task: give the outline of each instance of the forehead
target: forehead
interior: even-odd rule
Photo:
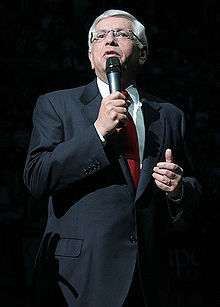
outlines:
[[[103,19],[98,22],[95,28],[96,30],[109,29],[115,28],[122,29],[132,29],[132,21],[124,17],[114,16],[110,17],[107,17]]]

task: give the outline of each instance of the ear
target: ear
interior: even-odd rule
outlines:
[[[92,56],[91,51],[88,51],[88,55],[90,62],[92,70],[93,68],[94,70],[94,65]]]
[[[142,65],[144,64],[147,59],[147,53],[145,49],[143,47],[141,50],[140,48],[139,60],[139,64]]]

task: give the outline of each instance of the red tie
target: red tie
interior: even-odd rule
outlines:
[[[128,163],[128,164],[133,181],[135,188],[137,188],[138,183],[140,175],[140,161],[139,152],[138,139],[135,125],[133,121],[132,117],[128,112],[128,121],[126,125],[119,129],[118,133],[122,136],[123,145],[124,149],[124,155]],[[122,91],[124,92],[122,93],[126,95],[126,92]]]

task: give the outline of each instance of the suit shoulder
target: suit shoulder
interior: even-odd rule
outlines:
[[[79,97],[82,93],[85,87],[84,85],[82,86],[81,86],[73,88],[58,90],[46,93],[40,96],[50,100],[51,102],[55,100],[66,99],[75,97]]]
[[[44,109],[49,107],[49,110],[51,107],[58,112],[64,109],[68,110],[73,103],[77,103],[77,101],[79,101],[85,86],[81,86],[79,87],[72,88],[68,89],[64,89],[50,92],[48,92],[39,96],[36,103],[36,108]]]
[[[173,103],[169,102],[162,102],[164,103],[160,103],[160,107],[162,112],[168,113],[171,114],[173,113],[177,115],[178,114],[182,116],[183,115],[183,111],[175,105]]]
[[[148,95],[145,101],[151,108],[159,110],[159,112],[166,114],[183,116],[183,111],[170,101],[152,95]]]

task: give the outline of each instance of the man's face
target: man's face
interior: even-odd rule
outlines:
[[[94,40],[91,45],[91,50],[89,53],[89,57],[91,64],[92,69],[94,69],[97,76],[104,81],[106,81],[106,75],[105,71],[106,67],[106,61],[108,57],[115,56],[119,58],[122,66],[122,77],[127,81],[133,81],[132,78],[135,78],[136,72],[139,65],[145,61],[140,61],[140,58],[146,57],[146,54],[144,50],[141,50],[137,47],[133,38],[123,37],[114,37],[113,32],[108,30],[132,30],[132,22],[124,17],[119,17],[115,16],[105,18],[99,22],[96,26],[96,31],[109,31],[107,35],[104,39],[100,40]]]

